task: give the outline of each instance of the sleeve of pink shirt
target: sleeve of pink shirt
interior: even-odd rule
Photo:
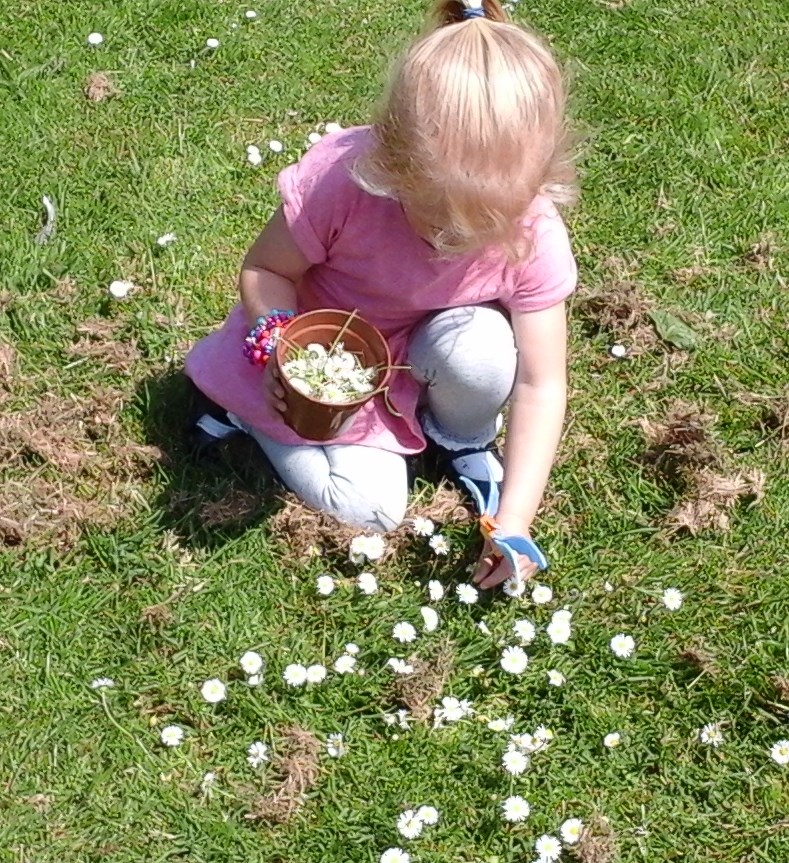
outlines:
[[[577,267],[564,222],[552,203],[548,202],[541,209],[530,224],[532,253],[527,261],[516,268],[514,288],[510,296],[502,301],[510,311],[533,312],[549,308],[563,301],[574,291],[577,284]]]
[[[327,136],[307,152],[300,161],[282,170],[278,177],[278,188],[287,225],[297,246],[312,265],[320,264],[326,261],[334,241],[339,234],[347,217],[352,198],[359,191],[351,177],[350,171],[363,137],[361,129],[352,129]]]

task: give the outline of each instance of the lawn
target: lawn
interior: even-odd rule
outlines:
[[[349,536],[283,498],[254,452],[240,444],[209,465],[191,462],[181,437],[189,399],[179,372],[187,347],[217,324],[234,301],[234,279],[244,250],[276,205],[275,173],[302,153],[312,132],[365,122],[391,57],[421,27],[422,3],[176,2],[172,0],[22,0],[0,14],[0,541],[0,861],[371,862],[389,847],[403,847],[415,863],[534,861],[536,840],[574,817],[586,824],[582,843],[564,852],[563,861],[789,862],[789,768],[771,759],[770,748],[789,733],[789,567],[784,529],[789,522],[789,347],[786,239],[789,234],[788,5],[782,0],[520,1],[512,13],[547,34],[567,65],[579,138],[583,199],[568,217],[581,271],[581,286],[571,305],[571,404],[560,454],[535,531],[550,558],[550,603],[494,595],[463,605],[455,592],[479,550],[475,529],[451,493],[422,482],[415,490],[414,513],[431,515],[451,547],[443,557],[407,528],[388,538],[389,554],[363,567],[348,560]],[[501,767],[509,736],[487,724],[511,715],[519,735],[546,725],[555,736],[519,777]],[[519,644],[512,624],[525,618],[537,625],[525,674],[508,674],[499,665],[504,646]],[[424,805],[436,807],[440,821],[409,841],[395,827],[401,811]],[[474,714],[434,729],[430,711],[447,696],[471,701]],[[282,678],[292,663],[328,666],[326,681],[294,688]],[[553,645],[544,628],[564,606],[573,612],[570,642]],[[249,686],[238,659],[252,649],[266,660],[262,683]],[[519,824],[502,819],[502,802],[512,794],[528,799],[532,814]],[[40,246],[44,194],[58,206],[57,232]],[[355,674],[332,670],[349,641],[359,645]],[[226,699],[211,705],[200,696],[204,680],[225,682]],[[622,632],[636,641],[630,658],[615,657],[608,642]],[[416,625],[418,640],[401,645],[391,637],[399,620]],[[268,763],[248,765],[247,748],[257,740],[270,746]],[[354,582],[363,569],[374,572],[379,589],[368,596]],[[388,658],[413,658],[414,675],[397,678]],[[441,618],[435,632],[425,632],[420,607],[430,604]],[[173,724],[185,733],[179,746],[164,747],[159,734]],[[407,730],[382,719],[403,706],[413,711]],[[445,598],[429,603],[426,584],[434,578],[448,587]],[[702,741],[699,730],[713,722],[723,739],[718,747]],[[114,279],[136,285],[123,301],[108,295]],[[339,732],[348,752],[334,759],[325,741]],[[321,596],[315,580],[324,573],[336,579],[335,592]],[[667,587],[685,595],[675,612],[661,602]],[[249,144],[261,147],[262,165],[246,163]],[[607,749],[602,739],[616,731],[621,745]],[[550,669],[565,676],[563,686],[549,685]]]

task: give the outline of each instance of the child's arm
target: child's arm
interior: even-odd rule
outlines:
[[[294,241],[286,223],[281,206],[274,214],[248,252],[243,263],[239,281],[239,291],[250,327],[254,326],[257,318],[267,315],[272,308],[297,310],[297,283],[311,265]]]
[[[512,324],[518,351],[517,375],[511,399],[504,456],[504,481],[498,510],[495,519],[506,535],[529,535],[531,525],[542,498],[553,463],[561,434],[566,404],[566,342],[567,338],[565,308],[563,302],[541,311],[512,313]],[[511,573],[502,565],[487,579],[484,559],[475,579],[485,589],[504,581]],[[525,557],[521,572],[525,577],[534,573],[534,568]]]

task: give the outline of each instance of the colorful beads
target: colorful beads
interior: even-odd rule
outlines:
[[[254,365],[265,365],[273,352],[284,328],[296,314],[291,310],[272,309],[268,315],[257,318],[255,326],[244,340],[243,352],[245,357]]]

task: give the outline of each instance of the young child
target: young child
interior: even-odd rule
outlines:
[[[528,536],[552,466],[563,422],[566,398],[566,329],[564,301],[576,286],[576,268],[566,230],[553,204],[572,198],[574,173],[566,151],[563,76],[547,46],[531,32],[508,22],[497,0],[448,0],[437,5],[432,27],[401,56],[374,124],[328,135],[278,177],[282,203],[247,254],[240,277],[240,301],[221,328],[197,344],[186,359],[186,372],[202,393],[227,412],[206,413],[197,424],[203,438],[220,438],[241,428],[255,438],[284,483],[309,505],[363,529],[393,530],[404,518],[408,489],[405,456],[423,450],[427,438],[445,451],[452,471],[487,493],[490,481],[501,486],[495,521],[505,534]],[[356,309],[388,338],[394,362],[411,368],[394,374],[389,396],[400,417],[390,412],[379,395],[358,414],[347,432],[326,446],[301,439],[282,421],[283,392],[271,369],[250,363],[243,354],[244,339],[259,320],[270,325],[272,310],[299,312],[321,308]],[[487,543],[474,579],[482,588],[491,587],[514,575],[511,562],[502,567]],[[500,409],[510,399],[503,466],[493,442],[501,424]],[[522,554],[514,559],[521,578],[532,575],[536,566]]]

